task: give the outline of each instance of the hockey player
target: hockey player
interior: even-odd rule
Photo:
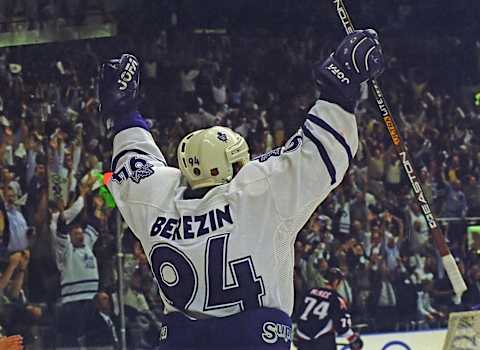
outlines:
[[[308,291],[303,298],[303,304],[298,313],[296,337],[297,339],[296,344],[299,350],[336,350],[336,335],[347,338],[351,350],[361,350],[363,346],[360,336],[351,329],[351,317],[349,313],[346,301],[337,293],[337,289],[344,278],[343,272],[337,268],[330,268],[326,275],[327,285],[323,288],[313,288]]]
[[[309,111],[301,128],[283,147],[250,162],[248,145],[242,137],[228,128],[218,127],[196,131],[186,136],[178,147],[179,170],[168,166],[163,155],[153,140],[146,122],[137,110],[136,104],[139,88],[139,63],[133,55],[125,54],[102,65],[99,83],[101,110],[110,120],[114,136],[113,144],[112,177],[109,188],[123,217],[143,246],[165,303],[165,326],[161,334],[162,349],[289,349],[291,340],[291,314],[293,306],[293,282],[294,242],[297,233],[317,207],[333,189],[339,185],[358,147],[357,127],[353,112],[362,82],[377,76],[383,71],[383,59],[380,45],[374,31],[355,31],[344,40],[333,54],[322,63],[315,66],[315,78],[322,87],[322,96]]]

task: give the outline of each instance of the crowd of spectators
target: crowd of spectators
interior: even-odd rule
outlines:
[[[117,272],[115,268],[116,230],[124,232],[121,248],[124,252],[125,299],[129,345],[138,348],[155,344],[161,324],[157,319],[162,308],[144,251],[126,227],[117,227],[116,210],[107,206],[99,192],[98,174],[110,169],[111,143],[97,109],[96,75],[100,61],[127,51],[137,54],[142,63],[142,110],[169,164],[175,167],[177,142],[189,131],[213,125],[225,125],[244,135],[250,146],[252,159],[281,146],[298,128],[308,108],[320,92],[311,78],[311,63],[329,55],[339,35],[306,25],[301,32],[252,31],[217,34],[196,34],[175,28],[177,11],[164,0],[170,9],[169,26],[142,39],[131,35],[114,38],[0,50],[0,232],[1,251],[0,300],[0,324],[5,334],[22,333],[26,343],[42,348],[55,344],[115,347],[119,341]],[[340,291],[352,307],[355,324],[363,323],[369,332],[446,326],[447,313],[480,305],[480,234],[467,235],[467,217],[480,217],[480,144],[474,136],[479,130],[480,111],[466,101],[462,89],[480,75],[479,64],[468,67],[476,73],[459,86],[459,75],[443,74],[443,63],[430,48],[451,52],[450,61],[479,62],[478,51],[458,52],[470,45],[459,37],[404,45],[401,38],[384,39],[388,68],[382,80],[389,101],[419,173],[426,194],[436,216],[453,219],[441,223],[469,287],[460,304],[454,303],[453,293],[428,232],[428,225],[421,213],[391,143],[366,90],[356,110],[361,146],[341,186],[317,209],[296,240],[295,287],[297,296],[307,288],[324,285],[323,273],[333,266],[338,266],[348,275]],[[398,0],[397,12],[390,13],[394,23],[404,23],[411,15],[411,2]],[[285,1],[295,13],[295,2]]]

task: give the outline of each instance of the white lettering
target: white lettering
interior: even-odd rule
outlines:
[[[349,17],[347,13],[345,8],[343,7],[343,3],[339,0],[333,0],[336,5],[336,9],[338,14],[347,33],[348,34],[352,33],[355,30],[350,22]]]
[[[276,332],[276,327],[275,323],[271,322],[265,322],[263,326],[263,329],[262,338],[266,343],[273,344],[277,342],[278,338]]]
[[[286,343],[290,342],[292,338],[291,327],[287,325],[278,323],[270,322],[266,322],[263,324],[263,328],[262,339],[267,343],[272,344],[276,343],[279,339],[283,339]]]
[[[129,60],[126,65],[125,68],[120,75],[120,77],[117,82],[119,85],[119,90],[123,91],[123,90],[127,89],[128,85],[128,84],[133,78],[138,67],[138,63],[134,59],[130,57]]]
[[[346,83],[347,85],[350,84],[350,79],[345,76],[345,72],[344,74],[338,67],[333,64],[330,64],[327,68],[336,78],[340,80],[341,83]]]
[[[423,192],[420,184],[417,180],[416,176],[414,174],[414,170],[412,165],[408,159],[406,152],[400,152],[403,167],[407,173],[410,182],[414,191],[417,196],[417,201],[424,203],[420,207],[430,228],[432,229],[437,227],[437,225],[431,210]]]

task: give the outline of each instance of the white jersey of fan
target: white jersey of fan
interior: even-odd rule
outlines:
[[[240,170],[229,183],[212,188],[202,199],[182,199],[186,187],[179,170],[167,165],[164,157],[149,132],[142,128],[134,127],[119,132],[114,139],[112,170],[114,174],[108,186],[125,220],[142,245],[160,289],[160,294],[166,305],[166,312],[180,311],[194,318],[222,317],[232,315],[251,308],[268,307],[279,309],[291,315],[293,304],[294,243],[297,234],[327,195],[341,182],[358,147],[356,118],[336,104],[319,100],[310,110],[302,127],[281,147],[251,161]]]

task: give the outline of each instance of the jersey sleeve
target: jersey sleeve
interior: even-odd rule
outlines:
[[[55,258],[58,269],[61,271],[64,269],[65,262],[69,254],[71,254],[72,246],[70,241],[70,237],[67,233],[65,219],[59,215],[59,213],[53,214],[54,222],[54,228],[56,229],[51,231],[53,237],[55,252]]]
[[[358,136],[355,116],[336,104],[322,100],[318,100],[308,113],[304,123],[295,135],[282,147],[257,158],[245,166],[237,176],[239,182],[246,178],[264,182],[266,187],[263,200],[272,201],[279,216],[285,220],[291,219],[290,231],[297,232],[314,210],[326,197],[330,192],[340,184],[358,148]]]
[[[331,318],[333,322],[334,328],[338,336],[344,337],[348,338],[355,334],[351,328],[352,321],[351,323],[351,318],[346,301],[341,297],[337,295],[333,296],[334,300],[332,303],[334,307],[331,308],[332,312]]]
[[[99,236],[99,234],[97,230],[92,226],[90,225],[86,225],[85,229],[84,227],[85,243],[90,247],[88,248],[93,249],[93,247]]]
[[[180,180],[179,170],[168,166],[162,153],[154,141],[150,132],[142,127],[134,126],[129,128],[124,128],[115,135],[113,146],[113,154],[111,168],[113,174],[109,183],[108,187],[125,221],[139,239],[148,234],[147,219],[152,211],[173,198],[175,190]]]

